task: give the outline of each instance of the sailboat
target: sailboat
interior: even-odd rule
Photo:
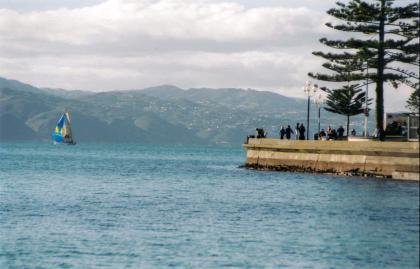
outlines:
[[[73,137],[71,129],[70,118],[69,114],[66,110],[61,116],[58,121],[52,134],[52,139],[54,142],[54,144],[62,143],[70,145],[75,145],[76,143],[73,139]]]

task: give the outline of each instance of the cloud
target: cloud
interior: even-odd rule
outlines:
[[[160,49],[192,49],[211,50],[214,44],[217,50],[224,47],[232,49],[234,45],[241,47],[256,47],[279,46],[300,43],[302,36],[315,36],[323,30],[318,23],[322,18],[321,14],[317,14],[306,8],[261,7],[247,9],[243,6],[236,3],[212,3],[197,1],[150,1],[111,0],[95,6],[76,9],[62,9],[47,11],[24,13],[8,10],[0,10],[0,30],[5,40],[37,42],[43,42],[49,46],[74,48],[89,51],[90,46],[100,46],[101,48],[117,46],[133,51],[152,50],[155,46]]]
[[[235,2],[183,1],[110,0],[93,6],[72,9],[64,8],[53,10],[22,12],[5,9],[0,10],[0,59],[1,73],[19,79],[39,85],[59,87],[67,85],[73,88],[99,90],[114,88],[139,88],[156,84],[170,83],[186,87],[202,86],[221,87],[254,87],[264,89],[274,89],[282,86],[288,87],[297,82],[297,73],[304,75],[306,71],[302,64],[311,56],[307,43],[316,42],[317,37],[325,30],[322,26],[324,15],[304,7],[297,8],[276,6],[248,8]],[[304,53],[295,51],[299,47],[306,48]]]
[[[311,55],[312,51],[325,49],[317,42],[320,37],[330,34],[324,24],[329,19],[323,10],[315,8],[317,2],[309,0],[296,0],[296,4],[249,5],[231,1],[179,0],[109,0],[98,4],[96,0],[93,6],[22,11],[0,8],[0,76],[17,79],[40,86],[93,90],[135,89],[162,84],[172,84],[182,87],[237,87],[270,90],[291,96],[303,96],[302,86],[309,71],[318,71],[321,65],[321,60]]]

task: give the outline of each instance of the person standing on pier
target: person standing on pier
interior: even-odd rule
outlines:
[[[280,135],[280,139],[283,140],[284,138],[285,133],[286,135],[286,131],[282,125],[279,133]]]
[[[320,133],[319,134],[319,140],[323,140],[324,136],[326,139],[326,134],[324,129],[321,129]]]
[[[292,134],[294,133],[290,126],[291,125],[288,125],[285,131],[286,133],[286,139],[290,140],[291,138],[291,134]]]
[[[339,125],[341,126],[337,129],[338,137],[338,139],[342,139],[344,136],[344,131],[345,131],[343,127],[344,126]]]
[[[299,140],[305,140],[305,132],[306,130],[302,122],[299,127]]]
[[[298,140],[299,138],[299,123],[297,123],[295,129],[295,140]]]

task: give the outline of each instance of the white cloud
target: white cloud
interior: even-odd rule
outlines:
[[[110,84],[125,88],[142,87],[146,85],[168,83],[186,86],[200,85],[221,87],[226,86],[251,86],[271,89],[281,85],[287,72],[294,72],[289,59],[296,58],[290,51],[296,47],[305,46],[307,42],[316,39],[323,29],[320,24],[324,15],[305,8],[262,7],[248,8],[235,2],[181,1],[150,1],[110,0],[95,6],[72,9],[61,8],[56,10],[21,12],[6,9],[0,10],[0,60],[3,68],[2,73],[20,79],[40,85],[54,86],[42,77],[60,77],[57,82],[62,81],[76,88],[85,88],[99,90],[108,85],[111,78],[120,79]],[[82,70],[98,79],[87,84],[73,76],[80,74]],[[124,71],[129,78],[133,73],[148,75],[129,84],[124,78]],[[246,73],[248,79],[241,79],[241,73]],[[218,80],[209,82],[205,77],[211,77]],[[275,74],[277,70],[282,70],[283,74]],[[303,61],[303,55],[298,55],[299,60]],[[306,50],[306,55],[310,58],[310,52]],[[188,73],[197,75],[192,78]],[[28,77],[19,77],[24,74]]]
[[[237,87],[270,90],[293,96],[303,96],[302,87],[309,71],[319,71],[321,60],[311,55],[311,51],[322,49],[317,40],[329,33],[324,23],[328,18],[324,12],[316,8],[315,0],[296,0],[296,4],[278,2],[264,6],[225,1],[185,0],[109,0],[94,6],[40,10],[25,12],[0,8],[0,75],[40,86],[95,90],[124,89],[140,88],[162,84],[173,84],[182,87]]]
[[[17,41],[41,41],[58,45],[77,46],[112,45],[124,43],[129,41],[143,48],[149,48],[150,43],[163,47],[159,42],[166,42],[175,41],[177,47],[183,45],[189,49],[187,42],[200,43],[242,43],[255,46],[267,46],[271,44],[279,45],[289,43],[291,39],[296,43],[304,35],[316,36],[323,28],[319,23],[322,19],[322,15],[305,8],[297,8],[265,7],[248,9],[236,3],[218,3],[214,4],[200,1],[174,1],[166,0],[155,2],[150,1],[110,0],[104,3],[91,7],[24,13],[8,10],[0,10],[0,30],[5,39]],[[131,50],[137,50],[136,46],[131,46]]]

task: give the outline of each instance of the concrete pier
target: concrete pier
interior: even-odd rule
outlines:
[[[287,171],[313,172],[339,174],[359,176],[372,176],[405,180],[419,181],[419,142],[391,142],[369,141],[303,141],[271,139],[249,139],[248,143],[243,145],[247,153],[245,166],[249,168],[272,170]]]

